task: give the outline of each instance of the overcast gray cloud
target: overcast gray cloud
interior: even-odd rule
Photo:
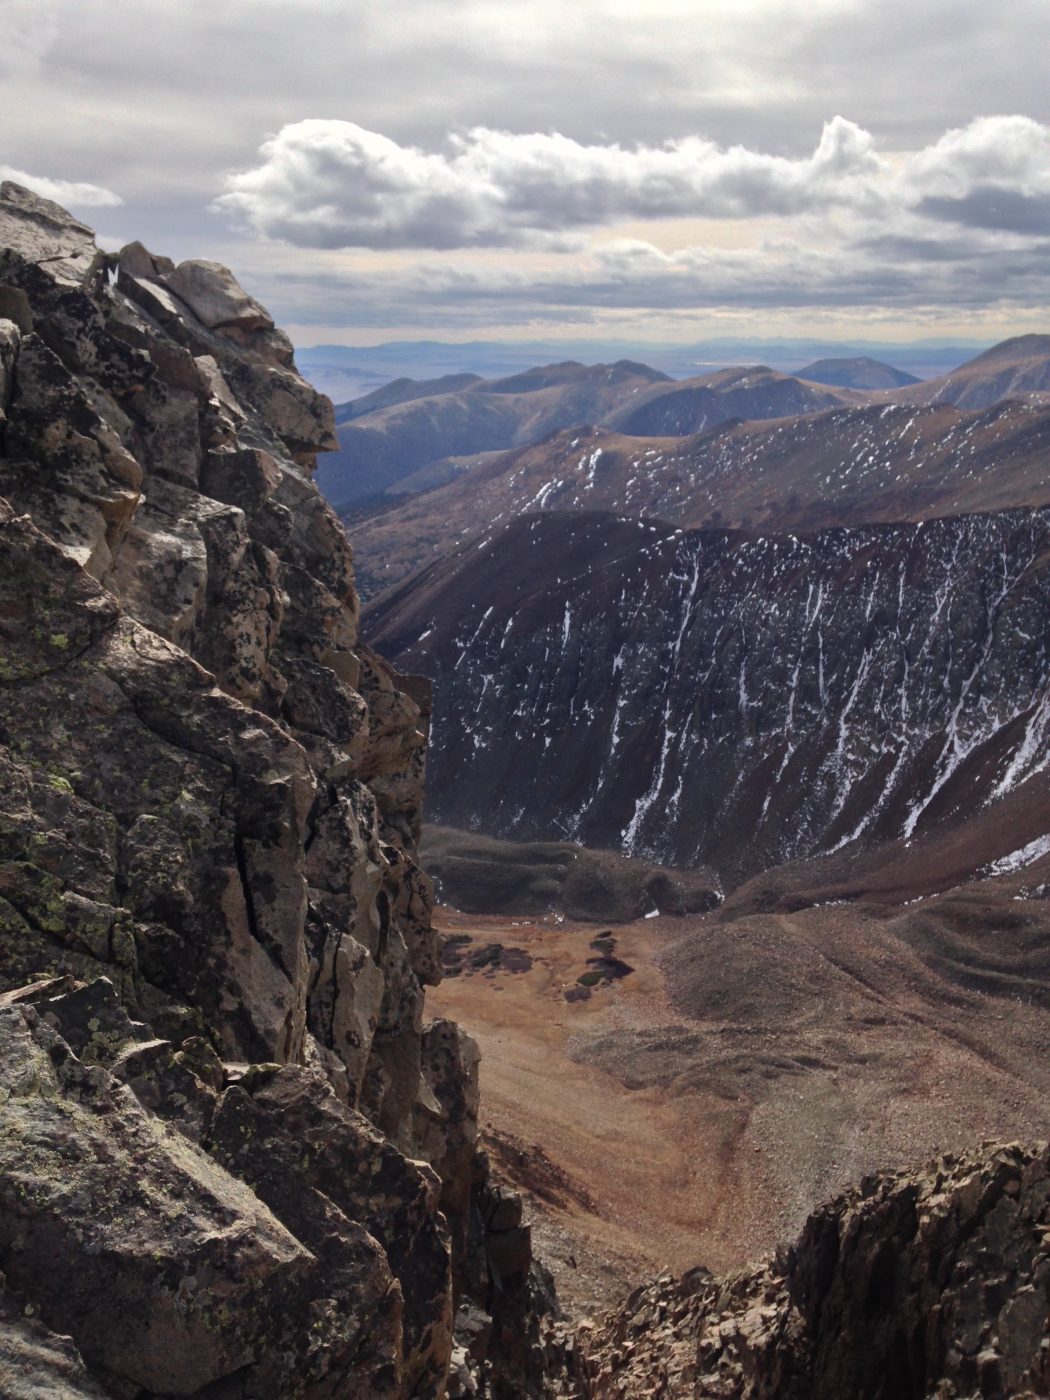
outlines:
[[[1020,313],[1044,304],[1050,269],[1050,238],[1024,247],[997,247],[966,240],[956,241],[947,257],[939,242],[887,237],[869,243],[864,251],[841,248],[822,250],[789,240],[748,250],[688,249],[671,255],[637,241],[607,245],[582,260],[566,258],[560,267],[540,272],[428,260],[406,272],[382,271],[358,278],[328,275],[260,281],[270,302],[294,307],[305,321],[328,325],[342,319],[361,327],[413,327],[435,331],[496,324],[522,324],[539,317],[589,323],[601,311],[689,314],[701,311],[840,310],[875,308],[904,318],[921,311],[924,324],[947,304],[969,314],[996,308]]]
[[[117,241],[137,237],[171,255],[222,258],[291,321],[346,327],[474,325],[488,333],[529,320],[610,314],[613,306],[676,314],[693,305],[766,307],[887,304],[953,313],[981,306],[1048,307],[1045,264],[1050,86],[1044,78],[1050,22],[1047,0],[932,0],[908,8],[871,0],[590,0],[187,0],[0,0],[0,158]],[[663,220],[663,232],[624,226]]]

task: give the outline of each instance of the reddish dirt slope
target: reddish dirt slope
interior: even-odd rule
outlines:
[[[919,1165],[934,1154],[989,1138],[1039,1138],[1050,1134],[1050,856],[1019,870],[908,904],[830,903],[791,913],[648,920],[611,930],[617,956],[635,971],[576,1002],[564,997],[588,968],[594,925],[483,919],[444,912],[443,927],[481,943],[499,942],[528,952],[533,965],[522,973],[492,967],[448,980],[433,995],[434,1007],[461,1020],[483,1046],[483,1111],[493,1150],[532,1196],[538,1232],[570,1307],[587,1313],[640,1273],[701,1263],[719,1271],[740,1266],[794,1235],[817,1202],[877,1167]]]

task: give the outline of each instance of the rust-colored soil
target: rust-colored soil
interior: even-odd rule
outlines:
[[[427,996],[431,1013],[454,1017],[478,1040],[482,1053],[482,1119],[490,1151],[533,1200],[538,1250],[557,1273],[560,1292],[583,1309],[618,1293],[632,1279],[666,1266],[684,1267],[695,1260],[697,1246],[693,1142],[663,1090],[629,1090],[607,1070],[574,1061],[569,1049],[573,1036],[600,1033],[626,1025],[650,1026],[670,1018],[653,955],[678,931],[676,921],[654,919],[616,928],[616,953],[637,970],[620,982],[595,989],[587,1001],[569,1003],[564,996],[597,953],[588,945],[601,931],[600,925],[463,915],[441,908],[437,925],[448,934],[470,933],[479,944],[498,942],[530,952],[533,968],[520,974],[496,969],[450,978]],[[568,1183],[559,1200],[544,1199],[523,1156],[535,1158],[542,1179],[545,1161],[553,1162]]]
[[[648,1273],[703,1264],[717,1271],[743,1266],[794,1235],[815,1204],[877,1167],[920,1164],[937,1153],[989,1138],[1050,1137],[1050,901],[1016,897],[1023,881],[990,881],[899,909],[841,905],[731,920],[655,918],[612,928],[616,956],[635,971],[578,1002],[565,999],[596,955],[594,924],[468,916],[443,908],[437,918],[442,931],[525,950],[533,961],[526,972],[493,967],[451,978],[428,996],[428,1008],[459,1020],[482,1048],[482,1123],[490,1153],[529,1196],[538,1252],[554,1270],[564,1305],[586,1314]]]

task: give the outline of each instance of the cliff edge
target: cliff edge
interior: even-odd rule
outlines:
[[[477,1048],[453,1023],[424,1021],[424,989],[441,976],[429,882],[416,864],[428,705],[427,684],[400,676],[360,643],[351,554],[342,528],[312,483],[316,454],[335,446],[332,407],[296,373],[290,342],[223,266],[205,261],[174,264],[135,243],[110,256],[60,207],[8,182],[0,186],[0,922],[0,1265],[4,1278],[0,1371],[5,1395],[428,1397],[456,1393],[519,1394],[526,1387],[542,1283],[533,1267],[519,1200],[494,1185],[476,1145]],[[453,1345],[456,1316],[472,1350]]]

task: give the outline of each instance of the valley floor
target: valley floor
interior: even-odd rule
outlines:
[[[892,910],[847,905],[733,919],[656,917],[609,929],[559,920],[469,916],[444,907],[437,917],[465,968],[427,996],[430,1012],[455,1018],[478,1040],[482,1053],[482,1122],[487,1147],[501,1168],[531,1199],[537,1253],[554,1271],[563,1305],[577,1317],[593,1313],[647,1275],[702,1264],[717,1272],[743,1267],[795,1236],[812,1207],[871,1170],[915,1165],[982,1140],[1050,1137],[1050,1023],[1043,951],[1048,945],[1047,903],[987,882],[971,891]],[[591,960],[610,951],[591,941],[605,932],[615,941],[613,956],[634,969],[622,979],[596,986],[587,1000],[566,1000]],[[973,941],[947,949],[939,933],[942,920],[958,925],[963,898]]]
[[[659,949],[680,931],[677,920],[655,919],[615,927],[616,955],[636,970],[617,984],[598,987],[587,1001],[570,1003],[564,995],[585,972],[600,925],[572,923],[552,917],[535,920],[462,914],[442,906],[435,918],[441,933],[471,937],[476,944],[523,949],[533,961],[525,972],[495,966],[449,978],[426,996],[429,1012],[454,1018],[479,1042],[481,1050],[481,1121],[485,1144],[506,1175],[532,1198],[535,1252],[554,1270],[563,1305],[582,1314],[614,1300],[641,1277],[667,1267],[684,1269],[696,1261],[705,1233],[697,1219],[698,1163],[694,1135],[661,1089],[630,1090],[616,1075],[573,1059],[574,1040],[628,1026],[657,1027],[671,1018],[654,958]]]

